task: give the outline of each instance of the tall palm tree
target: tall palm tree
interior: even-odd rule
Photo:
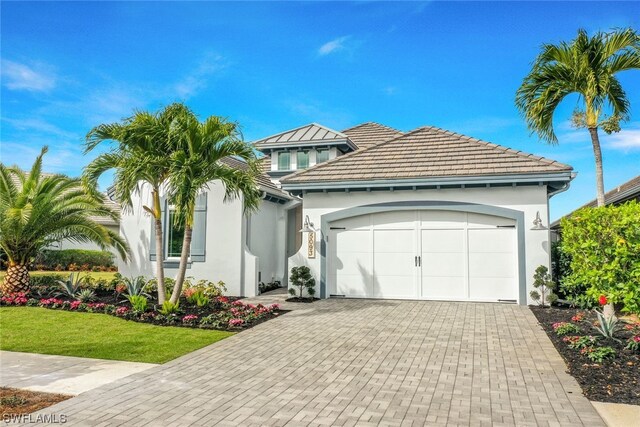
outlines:
[[[257,184],[258,169],[255,154],[252,148],[243,142],[237,124],[215,116],[208,117],[204,122],[200,122],[193,112],[186,109],[177,121],[173,129],[174,135],[171,141],[175,144],[169,157],[171,166],[168,182],[168,193],[175,207],[174,226],[185,227],[179,267],[170,301],[174,303],[178,301],[184,281],[187,263],[190,253],[196,201],[199,193],[213,181],[221,183],[225,189],[225,202],[241,198],[246,214],[258,208],[261,198],[261,193]],[[232,167],[223,160],[230,157],[241,159],[247,167],[239,168]]]
[[[604,205],[604,188],[601,150],[598,129],[601,128],[607,133],[620,131],[620,122],[628,119],[630,104],[620,82],[616,76],[618,72],[634,69],[640,69],[640,35],[630,28],[606,33],[598,32],[591,37],[583,30],[579,30],[576,38],[569,43],[547,44],[542,46],[541,52],[535,60],[531,70],[516,93],[516,105],[524,117],[531,132],[538,134],[540,138],[555,145],[558,141],[553,128],[553,116],[556,108],[565,97],[573,93],[577,93],[583,109],[574,112],[574,124],[588,129],[593,147],[596,165],[597,200],[598,206]],[[611,115],[605,118],[605,109],[608,105]]]
[[[81,180],[67,177],[63,175],[46,175],[42,173],[42,158],[48,150],[45,146],[34,163],[30,172],[25,172],[16,167],[8,167],[0,162],[0,247],[5,253],[8,259],[8,268],[0,289],[5,294],[16,292],[27,292],[29,288],[29,279],[28,265],[31,260],[42,249],[56,242],[65,239],[77,242],[94,242],[102,248],[115,247],[124,259],[128,253],[126,243],[116,234],[94,221],[92,217],[108,217],[116,219],[119,215],[105,206],[103,196],[96,191],[87,191],[83,186]]]
[[[111,169],[115,170],[114,185],[114,197],[127,209],[132,208],[132,196],[140,193],[143,183],[149,185],[151,190],[151,206],[144,205],[143,208],[153,217],[157,252],[156,259],[156,275],[158,299],[159,303],[163,303],[167,297],[164,285],[164,270],[163,233],[162,220],[161,191],[168,178],[170,171],[170,165],[168,154],[171,146],[172,128],[176,117],[185,111],[183,104],[171,104],[155,114],[140,111],[118,123],[96,125],[86,136],[85,153],[91,151],[106,141],[114,144],[109,152],[101,154],[85,168],[84,179],[92,188],[103,173]]]

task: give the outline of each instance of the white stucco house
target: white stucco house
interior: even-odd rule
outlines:
[[[279,280],[287,284],[287,273],[294,266],[307,265],[315,276],[318,297],[429,299],[469,301],[501,301],[527,304],[534,271],[539,264],[549,266],[548,198],[567,189],[574,175],[568,165],[433,127],[421,127],[406,133],[375,123],[365,123],[339,132],[314,123],[254,141],[255,148],[264,154],[264,172],[259,182],[265,198],[258,212],[244,217],[240,201],[224,204],[221,185],[213,182],[200,199],[188,276],[226,282],[229,294],[249,296],[257,295],[259,281]],[[123,274],[153,275],[158,250],[153,244],[151,217],[146,216],[141,205],[148,202],[149,192],[143,191],[132,212],[123,212],[119,230],[132,247],[132,261],[118,266]],[[168,275],[175,274],[177,265],[176,238],[166,220],[166,241],[163,249]],[[227,159],[235,167],[243,167],[243,162]],[[171,207],[166,205],[165,218],[171,217]]]

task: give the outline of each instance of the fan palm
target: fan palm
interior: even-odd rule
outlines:
[[[155,236],[157,252],[156,265],[156,279],[158,284],[164,283],[164,255],[162,250],[163,244],[162,211],[160,192],[169,175],[170,165],[168,156],[172,135],[171,131],[176,116],[184,112],[186,108],[181,104],[172,104],[157,113],[139,112],[119,123],[102,124],[92,129],[87,135],[85,152],[91,151],[106,141],[117,143],[109,152],[101,154],[85,168],[84,179],[92,188],[103,173],[111,169],[115,170],[114,183],[114,197],[127,209],[132,208],[132,196],[140,193],[143,183],[151,187],[151,206],[142,206],[154,219]],[[158,285],[157,290],[159,303],[162,304],[166,298],[164,286]]]
[[[108,217],[116,219],[118,215],[105,206],[103,196],[96,191],[87,191],[82,185],[81,180],[67,177],[63,175],[50,175],[42,173],[42,159],[48,148],[44,147],[34,163],[30,172],[25,172],[16,167],[8,167],[0,162],[0,247],[6,254],[8,261],[8,268],[1,287],[2,293],[25,292],[29,291],[29,278],[28,265],[31,260],[41,249],[64,239],[82,243],[93,242],[102,248],[115,247],[123,258],[127,255],[127,244],[116,234],[94,221],[91,217]]]
[[[198,194],[212,182],[220,182],[225,188],[225,202],[241,198],[246,213],[258,208],[261,198],[261,193],[257,185],[258,167],[253,149],[242,141],[237,124],[213,115],[202,122],[190,111],[185,106],[185,110],[176,121],[173,129],[174,135],[172,142],[174,146],[169,157],[171,166],[168,181],[168,193],[175,207],[174,226],[183,227],[184,233],[179,267],[170,302],[176,303],[179,298],[184,280],[187,263],[190,253],[196,201]],[[243,160],[240,167],[232,167],[224,160],[233,157]]]
[[[553,116],[556,108],[564,98],[573,93],[578,94],[583,109],[574,112],[574,125],[588,129],[593,147],[596,165],[597,200],[598,206],[604,205],[604,190],[601,149],[597,130],[601,128],[608,133],[620,131],[619,123],[628,119],[630,107],[628,99],[616,74],[624,70],[640,69],[640,37],[633,29],[622,29],[607,33],[597,33],[591,37],[583,30],[579,30],[576,38],[569,43],[545,44],[534,62],[531,70],[516,93],[516,105],[524,117],[529,129],[551,144],[558,142],[553,126]],[[611,116],[605,118],[604,111],[607,105],[611,111]]]

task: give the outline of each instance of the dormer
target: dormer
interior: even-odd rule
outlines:
[[[271,168],[267,172],[271,177],[276,178],[287,175],[299,170],[305,169],[334,158],[348,152],[357,150],[357,146],[352,142],[346,134],[340,132],[315,123],[306,125],[258,140],[253,143],[255,148],[271,158]]]

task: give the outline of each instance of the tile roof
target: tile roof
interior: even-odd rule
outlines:
[[[342,133],[346,134],[352,142],[356,144],[361,149],[367,148],[378,143],[386,141],[399,136],[403,135],[403,132],[381,124],[373,122],[366,122],[342,131]]]
[[[605,195],[605,205],[623,203],[627,201],[635,199],[640,201],[640,175],[639,175],[609,191]],[[560,222],[563,218],[568,217],[578,210],[587,207],[597,207],[597,199],[594,199],[551,223],[550,228],[553,229],[560,229]]]
[[[385,180],[436,177],[498,175],[532,173],[545,173],[571,171],[572,167],[561,163],[438,128],[429,126],[419,128],[403,135],[336,158],[306,170],[289,175],[280,181],[284,184],[319,182]]]
[[[605,205],[622,202],[635,198],[640,199],[640,175],[639,175],[613,189],[605,194]],[[581,207],[597,207],[597,200],[595,199]]]
[[[259,160],[259,168],[262,172],[257,179],[258,184],[263,187],[264,190],[276,196],[285,196],[288,200],[292,197],[288,193],[280,189],[276,184],[271,181],[270,177],[266,174],[266,170],[270,170],[270,158],[266,157]],[[231,157],[227,157],[221,160],[221,161],[234,168],[242,169],[246,169],[247,165],[244,161]],[[269,165],[269,169],[265,169],[267,164]]]
[[[316,123],[312,123],[307,125],[303,126],[261,139],[253,142],[253,143],[258,149],[260,146],[283,143],[282,144],[302,142],[314,142],[338,140],[348,139],[346,135],[340,132],[331,129]]]

